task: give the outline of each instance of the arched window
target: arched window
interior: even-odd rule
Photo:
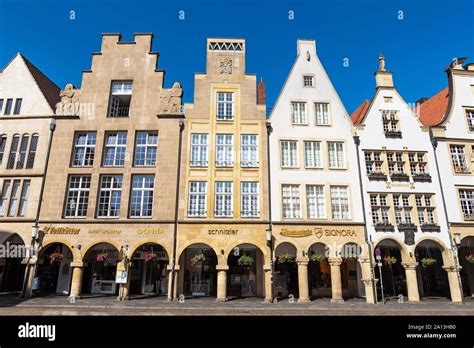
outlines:
[[[7,166],[7,169],[13,169],[14,167],[17,155],[18,147],[20,136],[17,134],[16,133],[13,137],[10,150]]]
[[[6,144],[7,140],[7,136],[4,134],[3,133],[0,137],[0,167],[1,167],[3,160]]]
[[[33,134],[31,139],[26,168],[29,169],[33,168],[38,144],[38,138],[39,140],[38,134]]]
[[[16,169],[23,169],[25,165],[27,152],[28,148],[29,139],[29,135],[27,134],[23,134],[20,146],[20,150],[16,165]]]

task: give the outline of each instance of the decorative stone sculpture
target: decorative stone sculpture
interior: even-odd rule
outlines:
[[[233,62],[232,60],[228,58],[224,58],[222,62],[220,62],[220,73],[223,74],[232,74],[232,70]]]
[[[181,105],[182,93],[183,95],[181,84],[178,82],[174,82],[171,89],[163,90],[160,96],[160,101],[159,114],[181,114]]]
[[[79,115],[80,104],[78,100],[74,98],[75,92],[74,87],[71,83],[67,83],[65,87],[60,93],[61,101],[56,104],[56,112],[55,110],[56,115]]]
[[[385,71],[385,58],[383,54],[380,54],[379,57],[379,71]]]

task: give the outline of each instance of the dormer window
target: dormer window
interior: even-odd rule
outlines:
[[[383,129],[386,137],[401,137],[401,132],[399,126],[399,124],[398,111],[394,110],[382,110]]]
[[[466,117],[469,130],[470,131],[474,131],[474,109],[469,109],[467,110],[466,111]]]
[[[314,87],[314,76],[308,75],[304,75],[303,78],[303,86],[306,87]]]
[[[108,117],[128,117],[131,103],[132,89],[132,81],[122,81],[118,82],[112,82],[111,94],[110,98],[109,111]]]

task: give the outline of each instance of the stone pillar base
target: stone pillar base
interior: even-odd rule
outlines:
[[[227,302],[227,298],[216,298],[216,302]]]
[[[335,299],[333,298],[329,301],[332,303],[344,303],[344,299]]]
[[[298,299],[298,303],[311,303],[311,300],[309,299],[300,299],[302,298]]]

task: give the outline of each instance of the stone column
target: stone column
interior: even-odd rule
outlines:
[[[227,282],[227,271],[229,270],[229,266],[225,265],[217,265],[216,267],[217,273],[218,271],[217,278],[217,296],[216,301],[221,302],[226,302],[227,300],[226,292]]]
[[[297,259],[296,261],[298,265],[298,279],[299,293],[299,297],[298,302],[305,303],[311,302],[310,301],[309,295],[308,274],[308,262],[309,262],[308,258],[300,258],[302,259]]]
[[[329,258],[328,261],[330,265],[331,271],[331,279],[332,295],[331,302],[335,303],[339,303],[344,301],[342,295],[342,287],[341,272],[340,268],[342,263],[342,259],[337,257]]]
[[[463,303],[463,297],[462,290],[459,283],[456,268],[453,266],[443,266],[443,269],[447,272],[449,285],[450,288],[451,300],[454,303]]]
[[[418,302],[421,300],[420,299],[417,276],[417,267],[418,263],[414,262],[410,263],[402,263],[402,265],[405,269],[408,298],[409,303],[410,302]]]
[[[84,266],[82,261],[78,261],[76,262],[71,262],[72,274],[71,287],[70,296],[76,297],[80,298],[82,285],[83,267]]]
[[[168,289],[167,300],[170,301],[176,300],[179,297],[177,296],[178,292],[177,286],[178,284],[178,278],[180,266],[179,265],[175,265],[174,286],[174,292],[173,296],[171,293],[172,285],[172,266],[168,264],[167,268],[168,272]]]
[[[368,257],[362,257],[360,258],[360,262],[362,273],[362,281],[364,284],[366,298],[366,302],[371,304],[375,304],[377,301],[375,294],[374,288],[376,284],[376,281],[374,284],[374,280],[372,276],[372,270],[370,264],[370,258]]]
[[[264,302],[271,303],[272,301],[272,289],[271,276],[272,278],[271,270],[271,266],[269,265],[265,265],[263,266],[265,281],[265,295]]]

